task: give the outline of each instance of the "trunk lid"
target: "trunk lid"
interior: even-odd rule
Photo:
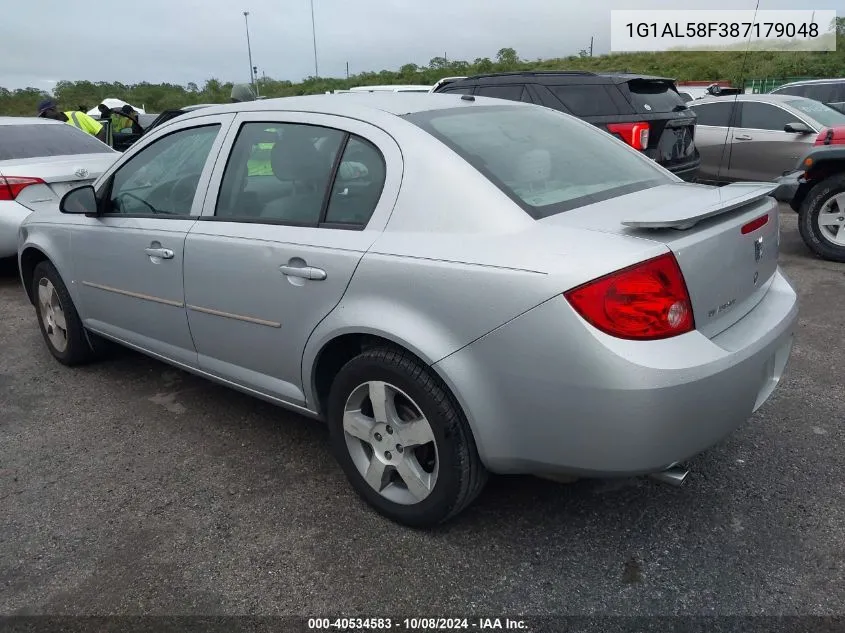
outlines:
[[[73,188],[92,183],[113,164],[120,154],[112,152],[111,153],[42,157],[0,161],[0,176],[9,177],[15,176],[41,179],[46,184],[37,184],[28,186],[19,193],[15,201],[33,210],[57,204],[65,193]]]
[[[768,183],[740,183],[720,188],[688,183],[679,183],[660,186],[569,211],[541,220],[546,223],[635,237],[663,244],[673,252],[683,273],[690,296],[697,330],[709,337],[714,337],[747,315],[764,297],[777,270],[779,243],[779,220],[777,203],[769,195],[777,185]]]

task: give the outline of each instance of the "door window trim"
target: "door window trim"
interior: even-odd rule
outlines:
[[[403,165],[399,148],[386,132],[368,123],[339,115],[292,111],[245,112],[239,113],[227,132],[225,141],[219,153],[210,180],[201,214],[196,218],[203,222],[221,222],[283,226],[324,230],[331,229],[348,231],[383,230],[392,211],[402,178]],[[344,135],[338,150],[325,193],[319,222],[299,222],[266,218],[216,216],[216,209],[222,183],[236,143],[242,129],[248,122],[270,125],[306,125],[336,130]],[[384,177],[379,199],[367,223],[362,225],[323,221],[327,215],[331,192],[347,145],[351,137],[357,137],[371,144],[377,151],[384,166]],[[377,142],[374,137],[380,134],[393,141],[394,147],[387,146],[385,138]],[[392,169],[387,153],[395,154],[391,159],[398,167],[398,174]],[[390,200],[387,217],[379,210]],[[224,161],[219,160],[222,155],[226,157]]]
[[[144,150],[160,140],[171,135],[188,129],[208,127],[215,125],[220,126],[212,144],[198,182],[189,214],[169,214],[135,213],[130,214],[118,213],[98,213],[97,218],[131,218],[164,220],[195,220],[200,218],[211,177],[231,125],[235,118],[234,114],[206,115],[186,120],[181,119],[172,125],[163,126],[153,131],[149,137],[143,136],[116,160],[94,184],[98,207],[103,204],[104,195],[110,196],[113,185],[114,175]]]

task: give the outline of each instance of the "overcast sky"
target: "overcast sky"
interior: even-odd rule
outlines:
[[[136,0],[129,2],[86,3],[89,8],[79,11],[56,0],[32,0],[14,3],[14,10],[3,12],[0,42],[0,86],[12,89],[30,86],[50,90],[57,79],[135,82],[202,83],[211,76],[224,81],[249,81],[249,72],[243,11],[248,10],[253,62],[261,74],[294,81],[315,73],[309,0]],[[500,47],[514,47],[521,57],[529,59],[567,56],[589,46],[591,34],[595,36],[594,53],[608,53],[610,9],[754,9],[755,0],[446,0],[314,0],[319,76],[345,76],[347,61],[351,73],[396,68],[405,63],[427,64],[432,57],[446,55],[451,59],[493,58]],[[834,9],[845,16],[845,0],[760,0],[760,9]]]

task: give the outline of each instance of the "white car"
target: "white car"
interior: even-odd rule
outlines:
[[[50,205],[56,207],[64,193],[77,186],[91,183],[113,164],[120,154],[94,137],[71,125],[50,119],[30,117],[0,117],[0,259],[16,255],[18,230],[22,222],[33,210]]]

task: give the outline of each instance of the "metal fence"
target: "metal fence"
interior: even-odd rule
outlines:
[[[817,77],[802,76],[804,77],[761,78],[745,80],[744,88],[746,93],[757,94],[762,94],[767,93],[787,83],[805,80],[814,79]]]

